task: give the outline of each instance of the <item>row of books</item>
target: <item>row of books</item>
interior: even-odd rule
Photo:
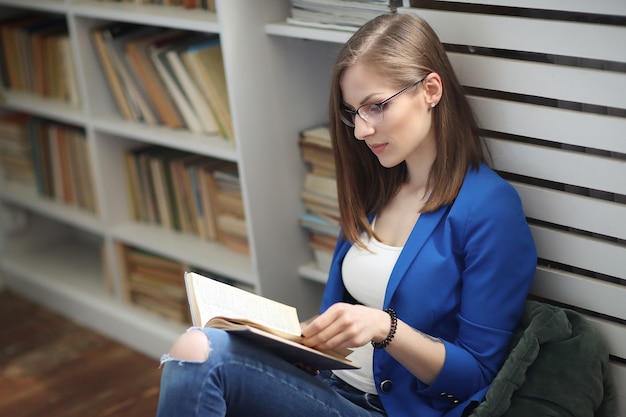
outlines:
[[[167,6],[182,6],[189,9],[194,9],[198,8],[210,11],[215,11],[215,0],[100,0],[98,1],[124,3],[141,4],[162,5]]]
[[[159,146],[150,145],[125,151],[125,164],[128,176],[133,218],[139,221],[158,225],[170,229],[199,236],[204,239],[217,241],[240,253],[249,254],[248,235],[237,165],[232,162]]]
[[[115,22],[92,30],[91,37],[108,85],[120,113],[125,119],[152,125],[161,125],[176,129],[187,129],[195,133],[218,134],[234,142],[234,136],[219,35],[209,35],[176,29],[166,29],[121,22]]]
[[[132,303],[159,314],[170,319],[187,324],[191,324],[190,311],[185,288],[184,275],[185,271],[200,273],[206,277],[235,286],[248,291],[254,291],[251,287],[228,278],[190,266],[146,250],[116,242],[116,247],[120,261],[123,286],[126,299]]]
[[[291,0],[290,7],[290,15],[287,21],[292,24],[325,28],[352,31],[378,15],[388,13],[393,13],[398,7],[402,6],[402,0]]]
[[[92,169],[84,130],[76,127],[49,121],[26,114],[12,113],[0,116],[0,161],[5,180],[24,184],[36,188],[39,195],[53,199],[64,204],[79,207],[92,212],[97,212],[96,197],[94,191]]]
[[[183,279],[185,266],[179,262],[161,257],[152,253],[118,243],[117,245],[122,273],[125,294],[128,301],[147,309],[179,322],[190,322],[189,310],[187,306],[185,287]]]
[[[302,131],[299,143],[302,157],[307,165],[307,171],[301,192],[302,199],[305,210],[300,219],[301,224],[310,234],[310,246],[314,253],[318,268],[322,270],[329,270],[330,262],[340,229],[340,219],[337,195],[336,177],[333,152],[329,132],[327,126],[320,126]]]
[[[78,108],[80,102],[79,93],[75,68],[75,62],[68,32],[67,22],[64,16],[53,16],[41,14],[27,14],[0,21],[0,75],[4,87],[11,90],[31,93],[41,96],[65,101]]]

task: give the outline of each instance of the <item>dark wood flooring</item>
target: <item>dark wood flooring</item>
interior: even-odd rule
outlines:
[[[158,399],[160,374],[157,360],[145,356],[76,324],[25,299],[10,292],[0,292],[0,416],[25,417],[155,417]]]

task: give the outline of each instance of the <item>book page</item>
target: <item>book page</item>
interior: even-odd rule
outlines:
[[[243,319],[261,324],[261,325],[300,337],[301,330],[296,308],[263,297],[221,282],[216,281],[198,274],[186,272],[185,278],[194,325],[203,326],[212,318],[219,316],[235,319]]]

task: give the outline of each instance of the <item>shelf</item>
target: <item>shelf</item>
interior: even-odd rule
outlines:
[[[21,92],[5,91],[1,92],[0,106],[14,111],[25,112],[59,121],[81,126],[85,123],[85,116],[80,108],[73,107],[66,102],[59,100],[47,98],[32,94]]]
[[[76,16],[115,21],[135,23],[144,25],[174,28],[181,28],[188,30],[211,33],[220,33],[220,26],[215,13],[200,9],[187,9],[181,6],[170,6],[116,2],[86,1],[76,1],[71,3],[69,11]]]
[[[235,147],[232,142],[218,135],[195,134],[187,130],[178,129],[177,130],[161,126],[152,126],[125,120],[119,115],[99,115],[92,120],[94,128],[98,131],[113,134],[122,137],[126,137],[140,140],[144,142],[169,147],[174,146],[179,149],[203,155],[211,156],[228,161],[237,162],[238,158]]]
[[[166,257],[179,260],[181,262],[213,272],[217,274],[224,275],[241,282],[257,287],[256,280],[253,272],[250,258],[234,252],[218,243],[201,239],[195,236],[166,229],[158,226],[135,223],[127,223],[113,228],[112,234],[115,239],[127,244],[137,246],[151,251]]]
[[[58,241],[48,245],[23,248],[19,251],[9,250],[6,256],[0,260],[0,264],[5,285],[13,290],[50,308],[73,320],[130,346],[150,356],[157,358],[168,349],[175,338],[183,331],[185,326],[170,321],[117,300],[107,293],[102,276],[99,250],[90,245],[73,242]]]
[[[325,271],[318,268],[315,262],[310,262],[299,267],[298,272],[301,277],[310,280],[320,283],[324,284],[327,282],[328,276],[329,271]]]
[[[61,13],[66,11],[66,4],[64,0],[31,0],[27,1],[21,0],[2,0],[2,6],[33,10],[40,11],[53,12],[57,12]]]
[[[61,222],[95,233],[102,233],[104,229],[101,219],[93,213],[77,207],[62,204],[52,199],[40,196],[33,187],[13,182],[5,181],[0,189],[0,200],[11,203],[37,213]]]
[[[265,25],[265,29],[266,33],[271,35],[303,39],[315,40],[336,43],[345,43],[352,35],[354,31],[347,31],[328,29],[310,27],[290,24],[286,23],[273,23]]]
[[[15,244],[8,245],[7,256],[2,260],[2,264],[5,269],[17,274],[31,276],[43,286],[63,287],[71,296],[78,296],[84,294],[92,294],[99,297],[106,295],[102,273],[102,269],[99,250],[92,245],[84,244],[69,240],[57,240],[43,244],[33,244],[28,237],[17,237]]]

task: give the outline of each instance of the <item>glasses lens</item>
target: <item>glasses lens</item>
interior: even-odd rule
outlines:
[[[382,122],[383,118],[383,113],[382,106],[375,104],[371,104],[363,106],[359,109],[359,116],[364,120],[370,123],[375,124]]]

